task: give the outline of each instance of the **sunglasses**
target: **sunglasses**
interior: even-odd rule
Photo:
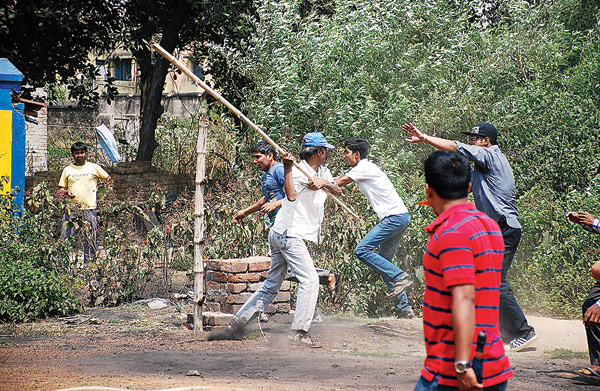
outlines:
[[[468,138],[469,141],[473,142],[479,140],[477,139],[481,139],[484,137],[474,135],[470,135]]]

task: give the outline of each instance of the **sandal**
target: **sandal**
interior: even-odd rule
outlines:
[[[600,377],[600,374],[595,370],[591,367],[586,367],[588,368],[584,368],[577,371],[580,374],[593,377]]]
[[[303,346],[313,348],[322,348],[322,345],[310,337],[307,332],[301,331],[292,331],[288,336],[289,341],[299,346]]]

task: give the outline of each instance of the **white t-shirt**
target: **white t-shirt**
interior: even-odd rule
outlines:
[[[381,221],[386,217],[392,215],[407,213],[408,211],[404,203],[386,174],[378,167],[373,163],[367,159],[362,159],[345,175],[356,183],[360,191],[368,200]]]
[[[296,199],[293,203],[286,197],[275,219],[272,229],[276,232],[282,235],[287,231],[287,236],[292,237],[296,237],[315,242],[320,241],[320,228],[324,215],[324,205],[327,195],[323,190],[313,191],[306,187],[310,180],[301,172],[296,167],[292,167],[292,176],[296,193]],[[317,176],[329,182],[333,182],[333,178],[328,168],[324,166],[319,166],[317,173],[304,159],[298,164],[310,173],[311,177]]]
[[[64,168],[58,185],[69,190],[74,197],[74,201],[79,205],[82,210],[96,209],[96,200],[97,182],[98,178],[106,179],[110,175],[101,167],[95,163],[86,162],[83,166],[79,166],[72,164]]]

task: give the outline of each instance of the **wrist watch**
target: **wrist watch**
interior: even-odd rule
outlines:
[[[454,364],[454,366],[456,373],[461,374],[465,373],[470,367],[470,363],[467,361],[455,361]]]

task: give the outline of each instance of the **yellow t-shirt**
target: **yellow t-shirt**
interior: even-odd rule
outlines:
[[[96,200],[97,182],[98,178],[106,179],[110,175],[97,164],[87,162],[83,165],[79,166],[72,164],[64,168],[59,182],[59,186],[67,189],[74,197],[74,201],[80,205],[80,209],[85,210],[96,209]]]

